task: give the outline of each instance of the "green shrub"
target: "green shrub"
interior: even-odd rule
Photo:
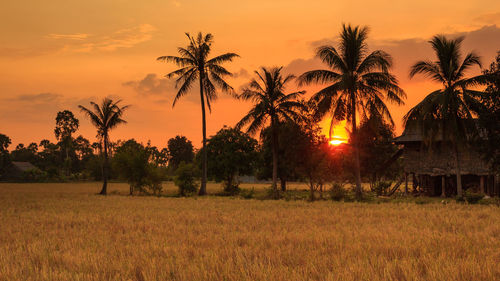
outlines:
[[[249,190],[247,189],[241,189],[240,193],[238,194],[245,199],[250,199],[254,198],[255,193],[255,189],[252,187],[253,188]]]
[[[375,192],[376,195],[379,196],[387,194],[391,186],[391,182],[389,181],[378,181],[374,183],[372,187],[372,192]]]
[[[331,199],[335,201],[339,201],[344,200],[347,194],[347,190],[344,188],[343,184],[335,182],[335,183],[332,184],[332,186],[329,191],[330,196],[330,200]]]
[[[464,192],[464,200],[470,204],[475,204],[479,202],[480,200],[484,198],[484,194],[475,192],[469,189]]]
[[[195,194],[197,190],[197,186],[195,182],[197,172],[195,166],[191,163],[187,164],[183,162],[179,166],[176,171],[176,175],[174,181],[175,185],[179,188],[179,195],[184,196]]]

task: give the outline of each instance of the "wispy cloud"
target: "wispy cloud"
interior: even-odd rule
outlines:
[[[49,34],[45,37],[52,39],[62,39],[79,40],[83,40],[87,38],[88,38],[89,34],[82,33],[68,34],[60,34],[52,33],[50,34]]]
[[[113,51],[120,48],[131,48],[143,42],[149,41],[152,37],[152,33],[156,30],[155,27],[149,24],[142,24],[137,26],[118,30],[108,35],[92,36],[87,35],[86,37],[81,36],[78,42],[73,42],[65,44],[62,50],[66,52],[91,52],[96,50],[101,51]],[[53,36],[50,38],[57,39],[72,39],[81,34],[74,34],[70,35],[60,35],[55,37]]]
[[[40,42],[40,45],[35,47],[22,47],[24,46],[12,47],[8,46],[0,47],[0,57],[13,58],[23,58],[62,53],[88,53],[97,51],[106,52],[114,51],[121,48],[131,48],[141,43],[151,40],[153,33],[157,28],[149,24],[141,24],[136,26],[117,30],[108,34],[99,34],[77,33],[66,34],[52,33],[48,34],[43,37],[45,40]]]

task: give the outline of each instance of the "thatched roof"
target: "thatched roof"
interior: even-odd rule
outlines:
[[[29,162],[12,162],[12,166],[17,169],[23,172],[26,171],[30,170],[37,169],[36,167]]]
[[[424,138],[420,124],[416,121],[413,120],[408,122],[402,134],[399,136],[393,139],[394,143],[398,144],[402,144],[412,142],[423,142]],[[486,139],[486,132],[479,127],[479,123],[476,118],[473,123],[478,130],[481,138]],[[442,141],[441,129],[439,131],[436,135],[433,140],[436,141]]]

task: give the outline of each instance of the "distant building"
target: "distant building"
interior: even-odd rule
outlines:
[[[15,162],[11,162],[11,164],[7,169],[6,173],[5,174],[5,179],[10,180],[15,180],[22,179],[27,171],[38,170],[38,168],[29,162],[17,162],[13,161]]]
[[[420,130],[415,126],[407,126],[402,135],[394,139],[394,143],[403,145],[402,152],[402,158],[406,181],[411,177],[413,181],[414,189],[430,196],[454,196],[457,194],[456,183],[456,165],[455,154],[452,147],[448,144],[443,144],[439,137],[433,141],[432,147],[424,145],[424,138]],[[463,148],[459,152],[460,169],[462,177],[462,185],[464,190],[471,189],[476,192],[480,192],[490,196],[499,195],[498,179],[478,152],[471,148],[467,149]]]

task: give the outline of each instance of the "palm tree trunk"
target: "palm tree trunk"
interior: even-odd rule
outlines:
[[[454,146],[455,150],[456,169],[457,191],[457,196],[461,198],[462,196],[463,198],[463,193],[461,177],[461,170],[458,145],[456,142]]]
[[[206,188],[207,180],[207,162],[206,139],[206,124],[205,103],[203,89],[203,74],[204,73],[200,72],[200,96],[201,100],[202,118],[202,129],[203,133],[202,148],[202,173],[201,186],[198,195],[202,196],[207,194]]]
[[[359,150],[357,136],[356,115],[356,110],[355,101],[353,97],[351,100],[351,105],[352,111],[351,109],[352,119],[352,136],[353,146],[355,161],[355,178],[356,186],[355,193],[356,191],[356,196],[359,200],[362,196],[362,188],[361,184],[360,167]]]
[[[273,164],[272,177],[272,188],[274,191],[275,195],[275,199],[279,199],[279,191],[277,187],[278,167],[278,144],[276,122],[274,117],[271,117],[271,123],[272,145]]]
[[[107,190],[108,170],[108,143],[107,134],[104,134],[103,138],[104,146],[104,150],[103,173],[103,185],[101,190],[99,194],[102,195],[107,195]]]

